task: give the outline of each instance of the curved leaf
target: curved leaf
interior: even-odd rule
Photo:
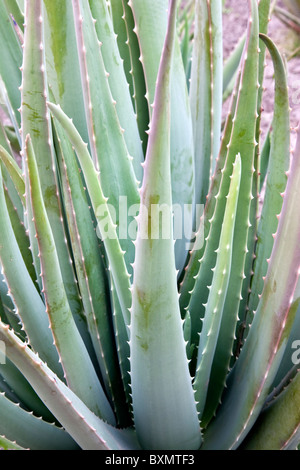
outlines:
[[[45,306],[29,274],[22,256],[13,231],[6,205],[0,168],[0,222],[1,226],[0,237],[0,258],[4,276],[9,290],[9,294],[13,301],[17,314],[21,317],[23,326],[28,336],[30,343],[36,352],[57,372],[61,374],[61,368],[58,362],[58,357],[57,352],[53,344],[53,337],[49,327],[49,321],[46,314]]]
[[[11,401],[4,395],[0,393],[0,435],[4,435],[6,439],[17,442],[16,444],[27,449],[36,450],[77,450],[78,446],[70,436],[61,428],[42,420],[41,418],[35,416],[30,412],[26,411],[16,404]]]
[[[222,400],[222,404],[216,417],[207,429],[203,449],[234,449],[240,444],[255,422],[261,410],[280,365],[293,324],[296,311],[293,307],[294,297],[300,270],[300,251],[298,250],[300,233],[300,219],[294,215],[298,212],[298,205],[300,186],[300,135],[298,135],[295,153],[291,163],[290,176],[287,186],[274,245],[262,294],[255,317],[246,342],[236,363],[228,378],[226,391]],[[226,434],[222,431],[226,426]]]
[[[278,224],[278,215],[281,211],[283,200],[282,195],[285,190],[287,182],[287,172],[289,168],[290,156],[290,130],[289,107],[289,99],[285,66],[278,50],[272,41],[266,36],[261,34],[260,36],[267,46],[270,52],[273,61],[275,74],[275,94],[274,115],[272,126],[268,171],[266,177],[266,184],[263,207],[258,227],[257,236],[257,243],[255,253],[254,272],[251,284],[251,291],[248,305],[249,311],[249,318],[246,319],[249,326],[259,301],[259,297],[263,289],[264,283],[263,279],[266,274],[268,267],[267,261],[270,257],[274,240],[273,236],[276,232]]]
[[[130,278],[125,262],[124,253],[121,248],[116,229],[117,228],[112,219],[109,207],[108,202],[103,193],[99,178],[99,172],[96,170],[86,145],[76,129],[73,123],[65,114],[60,107],[52,103],[48,103],[49,108],[54,116],[61,124],[65,131],[77,154],[84,175],[88,190],[92,203],[95,215],[98,221],[100,234],[103,240],[109,264],[109,268],[112,274],[121,306],[125,324],[127,328],[130,322],[129,309],[131,305]],[[103,229],[108,226],[107,232]]]
[[[42,281],[47,313],[49,317],[50,325],[68,385],[94,412],[108,421],[114,423],[115,419],[109,403],[104,393],[85,345],[74,321],[64,286],[55,244],[43,199],[33,147],[29,135],[25,142],[25,149],[26,161],[30,183],[30,198],[38,242],[42,271]]]
[[[300,371],[283,392],[276,399],[260,416],[242,446],[242,450],[296,450],[300,439]]]
[[[139,448],[136,442],[135,436],[132,430],[119,430],[111,426],[100,419],[87,408],[84,404],[34,353],[11,332],[7,326],[0,322],[0,339],[5,342],[7,356],[22,372],[26,378],[49,409],[59,420],[61,424],[83,450],[134,450]],[[59,444],[55,441],[42,430],[39,430],[42,439],[47,438],[47,443],[48,447],[61,447],[64,445],[63,434]],[[1,418],[0,423],[0,433],[2,425],[5,428],[9,427]],[[36,426],[30,426],[29,422],[28,432],[32,432],[36,431]],[[10,421],[12,426],[16,426],[16,421],[15,419]],[[63,432],[53,426],[53,432]],[[0,406],[0,413],[7,411]],[[41,426],[43,426],[43,421],[39,420]]]

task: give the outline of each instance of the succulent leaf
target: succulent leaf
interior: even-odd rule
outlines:
[[[58,257],[64,280],[64,285],[70,305],[78,327],[84,330],[85,326],[81,317],[82,305],[80,301],[73,268],[70,262],[70,255],[69,248],[66,242],[67,238],[63,221],[62,203],[59,197],[58,176],[56,172],[55,153],[53,145],[53,139],[49,111],[47,107],[48,87],[46,72],[46,62],[44,38],[44,25],[43,4],[41,0],[29,0],[25,5],[25,17],[26,27],[24,36],[23,75],[21,90],[22,99],[21,112],[22,120],[21,125],[23,157],[24,159],[25,140],[28,134],[31,136],[33,148],[35,152],[43,198],[58,253]],[[31,204],[27,203],[27,221],[35,266],[38,280],[40,280],[40,267],[39,252],[34,225],[32,221]],[[24,165],[25,171],[25,181],[27,197],[29,197],[30,187],[26,165]]]
[[[223,141],[214,177],[221,183],[215,187],[219,190],[214,196],[215,201],[207,206],[206,210],[210,212],[209,229],[202,259],[200,261],[200,268],[195,278],[196,282],[191,292],[188,308],[192,322],[192,342],[197,343],[198,334],[201,330],[201,320],[204,315],[204,304],[206,304],[213,275],[212,270],[215,266],[220,236],[220,227],[223,222],[226,201],[226,197],[228,193],[232,168],[236,155],[240,153],[242,162],[241,189],[237,209],[236,222],[233,246],[232,265],[227,296],[224,308],[225,315],[220,330],[220,334],[216,351],[215,362],[219,366],[211,383],[212,391],[208,394],[213,403],[218,403],[220,390],[222,391],[231,356],[244,274],[244,266],[247,249],[247,245],[249,226],[249,217],[252,192],[253,169],[255,145],[257,94],[258,54],[258,21],[257,6],[255,2],[251,2],[251,14],[243,60],[241,66],[241,80],[237,83],[238,89],[237,99],[232,101],[232,105],[236,106],[231,125],[227,126],[230,133],[229,142]],[[188,269],[193,269],[193,264],[199,264],[196,253]],[[251,127],[247,123],[247,116],[252,113]],[[247,89],[243,86],[245,77],[247,77]],[[212,186],[213,192],[216,184],[213,177]]]
[[[47,405],[54,415],[59,416],[61,424],[67,432],[66,439],[70,441],[69,433],[79,446],[85,450],[117,450],[122,446],[128,449],[138,449],[134,434],[129,430],[118,430],[101,420],[93,413],[84,404],[48,367],[23,343],[4,325],[0,321],[0,338],[5,342],[6,346],[7,355],[12,362],[19,368],[32,386]],[[53,432],[58,432],[61,430],[52,424]],[[46,433],[41,431],[41,436],[44,440]],[[66,445],[62,438],[60,446]],[[1,420],[1,425],[5,427],[5,423]],[[50,445],[54,439],[49,439]],[[37,420],[41,423],[44,421]]]
[[[123,62],[123,66],[132,97],[139,131],[143,147],[144,154],[146,153],[148,137],[147,133],[149,125],[149,111],[146,96],[146,88],[144,72],[140,58],[140,51],[139,40],[136,34],[135,25],[132,10],[130,6],[130,0],[123,0],[120,2],[117,0],[111,0],[111,11],[114,28],[117,35],[117,39],[118,45]]]
[[[223,65],[222,34],[222,8],[220,0],[214,0],[210,2],[204,2],[197,0],[195,7],[196,16],[195,21],[195,34],[191,73],[190,92],[191,109],[193,121],[193,130],[195,154],[196,203],[205,204],[211,178],[215,168],[215,164],[219,151],[221,132],[221,120],[223,85],[222,79]]]
[[[19,446],[14,442],[10,441],[4,437],[0,437],[0,450],[27,450]]]
[[[41,358],[47,362],[51,368],[61,374],[61,369],[58,363],[58,357],[57,352],[53,344],[53,337],[49,328],[49,322],[45,310],[45,306],[27,269],[15,236],[11,223],[5,200],[2,178],[0,169],[0,191],[1,209],[0,214],[1,220],[0,243],[0,257],[3,274],[9,290],[8,292],[13,302],[16,312],[22,320],[22,324],[28,336],[30,343],[36,352],[38,352]]]
[[[129,309],[131,305],[131,298],[129,274],[126,265],[123,251],[120,245],[116,230],[116,226],[113,221],[110,212],[107,201],[103,193],[99,179],[99,173],[96,169],[86,146],[71,120],[65,114],[60,107],[48,102],[48,106],[56,119],[60,122],[75,150],[83,172],[91,200],[95,215],[97,219],[100,236],[102,237],[108,260],[110,269],[112,273],[120,303],[126,328],[130,323],[130,318]],[[107,234],[104,230],[107,224]]]
[[[98,379],[86,347],[74,321],[64,286],[55,244],[43,199],[34,152],[30,136],[26,136],[25,149],[30,185],[30,196],[41,261],[43,292],[45,297],[46,309],[55,343],[68,385],[90,408],[94,413],[113,423],[115,422],[112,410]]]
[[[9,174],[13,182],[24,208],[26,207],[25,196],[25,183],[20,168],[17,164],[15,160],[6,150],[6,149],[0,146],[0,158],[2,163],[5,167]]]
[[[57,153],[58,157],[66,211],[76,272],[83,305],[88,327],[106,391],[113,403],[116,411],[127,409],[124,405],[125,396],[122,385],[112,324],[110,316],[110,304],[104,263],[99,252],[100,241],[95,230],[91,216],[91,210],[89,206],[79,167],[73,150],[58,121],[55,126],[58,134]]]
[[[170,76],[175,32],[176,10],[176,1],[171,1],[169,12],[169,24],[159,72],[150,130],[148,148],[144,170],[144,179],[141,191],[141,209],[138,217],[139,227],[136,245],[136,258],[134,267],[133,300],[131,313],[132,317],[130,328],[130,367],[134,421],[140,443],[148,448],[174,449],[178,447],[198,449],[201,440],[200,430],[188,367],[178,301],[171,214],[172,197],[170,189]],[[163,208],[168,222],[164,229],[155,215],[155,209]],[[180,398],[185,393],[185,401]]]
[[[47,64],[47,79],[51,93],[51,100],[59,103],[68,115],[72,118],[83,139],[87,141],[88,137],[87,126],[85,116],[84,105],[78,54],[77,52],[75,28],[74,24],[72,2],[65,0],[43,0],[44,10],[44,21],[45,53]]]
[[[177,207],[184,216],[174,227],[176,262],[176,268],[181,272],[185,264],[188,252],[188,247],[194,226],[194,187],[195,183],[194,152],[192,120],[185,75],[179,42],[176,34],[174,56],[171,73],[171,157],[172,195],[173,205]],[[141,50],[141,59],[144,69],[150,118],[153,112],[153,104],[160,62],[167,26],[167,14],[168,0],[154,0],[131,0],[130,4],[132,9]],[[152,31],[157,30],[157,34],[153,37]],[[147,17],[147,21],[143,21],[143,17]]]
[[[102,1],[89,0],[91,12],[93,17],[96,21],[95,26],[98,38],[101,43],[101,51],[105,68],[109,75],[108,79],[113,99],[116,103],[116,108],[121,128],[124,129],[124,136],[129,154],[133,158],[132,162],[137,180],[141,183],[143,176],[142,165],[144,158],[141,139],[139,132],[136,116],[130,92],[118,46],[116,36],[113,29],[113,23],[106,2]]]
[[[206,437],[203,448],[235,448],[241,442],[255,421],[260,412],[279,367],[295,317],[296,310],[292,308],[294,292],[298,282],[300,260],[293,248],[297,246],[300,234],[300,226],[299,219],[293,216],[297,210],[297,202],[299,187],[299,168],[298,161],[300,153],[300,139],[298,138],[294,156],[291,163],[290,174],[280,218],[277,234],[271,256],[263,292],[247,340],[235,365],[227,381],[227,388],[222,401],[222,405],[216,418],[207,429]],[[222,421],[226,421],[227,430],[226,435],[220,436],[217,430]],[[230,413],[230,418],[228,413],[232,399],[235,404]],[[285,250],[286,242],[292,251]],[[251,365],[248,361],[251,356]]]
[[[299,412],[300,408],[299,400],[300,376],[299,371],[296,376],[287,387],[273,403],[266,409],[263,412],[255,424],[242,446],[243,450],[296,450],[299,442],[300,428],[299,424],[300,420]]]
[[[103,192],[109,203],[114,209],[120,242],[125,254],[127,269],[131,274],[131,264],[134,260],[134,246],[130,237],[119,233],[123,230],[120,203],[120,198],[125,198],[129,207],[139,203],[138,184],[133,165],[133,157],[129,153],[124,134],[117,111],[117,106],[113,100],[117,98],[113,97],[102,53],[102,47],[99,42],[88,2],[77,1],[73,2],[75,26],[78,49],[85,52],[80,55],[80,62],[85,104],[86,114],[91,152],[96,169],[100,171],[100,179]],[[142,161],[141,153],[133,155],[139,165]],[[132,221],[132,217],[128,223],[126,220],[126,225]],[[98,103],[96,107],[92,105]],[[139,171],[139,179],[141,174]]]
[[[19,88],[22,80],[22,76],[20,68],[22,65],[22,48],[14,27],[12,18],[10,16],[6,8],[5,2],[1,2],[0,9],[0,40],[2,44],[6,44],[1,55],[0,64],[0,73],[6,89],[9,102],[11,106],[12,118],[13,122],[20,124],[20,115],[19,110],[21,102],[21,96]]]
[[[281,211],[283,201],[282,196],[285,190],[287,181],[287,177],[286,173],[289,169],[290,155],[290,137],[289,130],[290,126],[289,113],[289,100],[285,67],[280,55],[275,45],[268,37],[261,34],[260,37],[266,44],[271,54],[273,60],[275,72],[275,92],[274,115],[270,140],[270,149],[268,171],[266,177],[266,183],[263,206],[257,233],[257,241],[255,253],[254,272],[251,283],[251,291],[248,306],[250,316],[256,311],[262,289],[264,284],[263,279],[266,274],[268,267],[267,261],[270,257],[274,240],[273,235],[277,232],[278,221],[277,216]],[[251,324],[251,317],[246,321]]]
[[[213,359],[217,345],[222,316],[225,316],[224,308],[230,276],[233,245],[233,240],[241,176],[241,158],[238,153],[233,168],[233,172],[228,195],[221,234],[219,247],[217,251],[217,259],[212,282],[207,303],[205,307],[205,314],[199,341],[196,373],[194,381],[194,386],[198,412],[201,420],[206,400],[208,385],[210,381],[211,370],[213,363]]]
[[[17,25],[20,29],[21,32],[24,32],[24,15],[22,11],[19,3],[18,0],[4,0],[5,5],[8,12],[12,17],[14,22],[15,26]]]
[[[54,423],[55,419],[46,406],[40,399],[22,374],[16,366],[6,357],[4,364],[0,364],[0,372],[2,379],[13,392],[15,397],[15,401],[21,405],[24,409],[32,411],[34,415],[38,417],[42,417],[46,422]],[[6,393],[7,398],[9,398],[7,392]]]
[[[26,411],[0,393],[0,413],[1,421],[0,428],[1,435],[5,435],[6,439],[16,442],[16,445],[20,446],[26,449],[39,450],[77,450],[78,446],[70,436],[62,429],[35,416],[30,412]],[[24,428],[27,431],[24,433]]]
[[[230,19],[231,12],[224,13],[224,0],[3,0],[0,4],[0,268],[0,449],[29,450],[227,450],[270,449],[293,450],[300,446],[299,385],[300,337],[300,220],[298,214],[300,179],[300,129],[294,154],[290,154],[288,68],[268,33],[275,3],[270,0],[248,0],[248,25],[225,64],[222,56],[227,37],[222,34],[223,20]],[[262,138],[266,49],[273,61],[275,90],[273,119]]]

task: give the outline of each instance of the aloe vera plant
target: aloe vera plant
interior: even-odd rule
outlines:
[[[12,0],[0,2],[1,78],[0,173],[0,447],[5,449],[126,450],[296,449],[300,441],[299,396],[300,300],[300,221],[298,204],[300,183],[300,136],[294,152],[290,153],[289,101],[285,63],[266,31],[271,9],[270,0],[248,0],[249,18],[246,32],[230,59],[223,65],[222,0],[182,2],[170,0]],[[274,117],[267,135],[261,137],[262,89],[266,48],[274,64]],[[231,94],[231,105],[224,124],[222,120],[223,98]]]

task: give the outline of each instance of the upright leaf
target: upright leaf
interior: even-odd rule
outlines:
[[[275,94],[274,115],[272,125],[272,130],[270,140],[270,152],[263,206],[257,232],[256,257],[254,265],[254,274],[251,283],[251,292],[248,305],[249,313],[247,320],[248,326],[251,322],[259,301],[259,297],[263,289],[264,281],[263,279],[266,274],[268,267],[267,261],[270,257],[274,241],[273,236],[276,232],[278,224],[278,216],[281,211],[283,201],[282,196],[285,190],[287,181],[287,172],[289,168],[290,156],[290,138],[289,99],[285,66],[279,52],[274,44],[268,37],[261,35],[261,39],[265,42],[270,52],[274,64],[275,78]]]
[[[11,223],[5,200],[2,178],[1,167],[0,169],[0,220],[1,224],[0,239],[0,258],[3,275],[8,287],[8,292],[13,302],[13,307],[15,310],[15,317],[19,316],[21,320],[29,341],[32,347],[48,365],[61,376],[62,372],[61,367],[58,362],[58,355],[53,343],[53,337],[49,325],[49,321],[46,314],[45,306],[27,269],[15,236]]]
[[[74,119],[74,122],[82,137],[86,142],[88,138],[87,126],[85,117],[83,96],[78,55],[76,48],[76,39],[74,22],[72,5],[72,1],[68,0],[43,0],[45,22],[44,26],[45,44],[45,52],[47,63],[47,80],[51,90],[52,98],[55,102],[60,104],[67,114]]]
[[[63,221],[62,204],[59,198],[58,178],[56,171],[55,155],[53,144],[49,110],[46,105],[48,93],[48,86],[46,72],[43,5],[42,0],[30,0],[25,3],[25,25],[23,71],[21,117],[22,115],[22,146],[24,152],[26,135],[31,135],[32,143],[37,160],[37,164],[43,199],[55,241],[65,289],[77,324],[84,333],[85,325],[81,317],[82,307],[79,297],[73,269],[70,260],[70,255],[66,240],[66,235]],[[40,265],[37,241],[35,235],[35,228],[32,222],[31,206],[27,203],[28,218],[28,225],[34,260],[38,279],[40,279]],[[25,165],[25,178],[27,197],[30,190],[27,170]]]
[[[112,324],[110,309],[110,302],[106,277],[106,272],[99,247],[100,241],[97,236],[93,223],[85,189],[83,185],[82,177],[74,151],[60,124],[56,122],[55,126],[58,134],[58,142],[56,146],[59,162],[61,179],[63,190],[66,214],[69,228],[72,249],[79,287],[84,308],[84,312],[99,366],[100,368],[105,389],[119,417],[120,425],[124,426],[128,417],[126,413],[125,396],[122,385]]]
[[[20,125],[20,115],[19,110],[21,102],[21,96],[19,88],[21,84],[22,77],[20,68],[22,65],[22,48],[15,29],[13,25],[13,21],[8,12],[5,5],[5,2],[0,2],[0,42],[3,46],[0,61],[0,74],[5,86],[10,103],[13,115],[11,117],[15,120],[18,125]]]
[[[124,135],[124,131],[121,127],[116,105],[113,98],[97,34],[88,1],[74,0],[73,5],[76,35],[79,54],[82,82],[84,93],[85,109],[92,157],[96,167],[100,172],[100,177],[102,189],[105,196],[114,210],[116,224],[119,230],[120,243],[124,251],[128,272],[132,271],[131,264],[134,259],[134,246],[128,233],[124,236],[120,233],[124,228],[122,224],[122,216],[127,215],[121,213],[120,204],[120,198],[126,198],[128,208],[139,202],[138,185],[133,166],[132,158],[129,154]],[[125,230],[128,222],[126,219]],[[141,160],[139,155],[137,159]]]
[[[104,393],[82,338],[76,326],[69,304],[64,286],[55,244],[42,195],[35,156],[29,135],[26,137],[25,148],[30,186],[30,201],[32,209],[37,237],[41,262],[43,291],[45,297],[46,309],[49,317],[50,325],[68,385],[90,408],[96,414],[109,422],[114,423],[114,416],[107,398]]]
[[[255,422],[262,408],[281,362],[293,324],[296,311],[294,307],[294,292],[296,288],[300,270],[300,253],[298,249],[300,233],[300,219],[295,217],[298,207],[300,180],[300,139],[298,135],[296,150],[291,164],[290,173],[277,232],[263,291],[247,340],[235,365],[228,378],[226,391],[222,399],[222,404],[216,417],[207,429],[203,449],[235,449],[240,444]],[[226,425],[226,433],[221,432]]]
[[[197,449],[200,444],[201,436],[186,355],[178,299],[171,211],[172,202],[170,162],[170,79],[174,42],[176,15],[176,1],[170,1],[169,24],[159,72],[147,151],[143,185],[141,191],[141,208],[138,218],[139,227],[136,245],[136,257],[134,267],[133,300],[131,312],[132,318],[130,329],[131,369],[131,382],[134,420],[138,438],[142,446],[149,449]],[[162,218],[159,210],[163,211]]]
[[[116,108],[121,127],[124,129],[124,136],[129,153],[133,159],[132,161],[137,179],[141,184],[143,173],[141,164],[144,160],[141,138],[139,132],[137,120],[132,101],[128,82],[127,82],[122,60],[120,54],[116,37],[113,28],[113,24],[106,1],[102,0],[101,1],[89,0],[92,15],[96,21],[95,25],[97,34],[101,44],[101,50],[105,67],[109,75],[108,78],[112,96],[116,103]]]
[[[130,316],[129,309],[131,305],[130,276],[127,270],[124,253],[120,245],[117,233],[117,227],[112,219],[108,199],[104,196],[99,179],[99,172],[96,170],[86,144],[83,141],[73,123],[65,114],[60,107],[48,102],[48,106],[54,116],[60,123],[63,127],[70,141],[74,147],[82,169],[91,201],[98,225],[99,233],[103,241],[108,262],[109,270],[111,271],[122,311],[124,323],[127,329],[130,323]]]
[[[194,166],[194,151],[192,121],[185,74],[179,42],[176,34],[174,53],[174,58],[171,71],[171,153],[172,197],[174,208],[179,210],[180,217],[174,217],[174,230],[176,262],[177,269],[181,271],[185,264],[193,228],[194,212],[194,187],[195,183]],[[151,117],[153,105],[159,67],[168,20],[167,16],[168,0],[132,0],[130,4],[134,15],[135,27],[139,40],[141,51],[141,58],[144,70],[149,111]],[[152,31],[156,31],[155,36]]]
[[[222,8],[221,0],[213,0],[209,2],[197,0],[195,10],[195,25],[194,42],[191,73],[190,94],[191,109],[193,121],[193,128],[195,156],[196,203],[205,204],[211,177],[214,172],[216,160],[219,152],[221,129],[223,82]]]
[[[191,315],[192,327],[192,342],[198,344],[198,335],[201,330],[201,319],[204,315],[204,304],[206,304],[213,276],[212,270],[215,266],[220,236],[220,227],[223,222],[226,200],[229,189],[232,166],[238,153],[241,155],[242,166],[241,183],[237,209],[236,221],[233,245],[232,266],[227,296],[224,307],[224,319],[218,342],[219,355],[217,350],[218,360],[222,365],[223,373],[216,373],[216,381],[222,380],[221,390],[224,385],[224,380],[227,373],[229,359],[231,355],[244,275],[244,265],[247,252],[248,235],[250,223],[249,219],[252,193],[255,148],[257,144],[255,140],[257,109],[258,46],[258,16],[256,1],[250,0],[249,5],[250,14],[247,35],[239,79],[236,86],[238,91],[232,100],[233,111],[229,114],[217,164],[204,215],[204,223],[208,225],[204,250],[194,251],[191,256],[191,263],[188,267],[186,278],[183,283],[182,289],[190,291],[188,309]],[[190,285],[190,270],[195,272],[194,285]],[[215,391],[220,387],[212,386]],[[252,118],[249,123],[249,114]]]
[[[217,343],[222,320],[224,306],[229,283],[233,248],[233,240],[241,175],[241,160],[240,155],[237,155],[233,169],[232,179],[228,195],[224,217],[224,221],[221,232],[220,243],[217,253],[217,257],[216,266],[213,268],[214,274],[208,300],[205,306],[205,314],[199,342],[196,374],[194,381],[194,386],[198,412],[201,420],[207,396],[208,385],[210,381],[214,355],[217,347]]]
[[[144,72],[140,58],[141,51],[140,50],[139,40],[136,33],[135,25],[132,10],[130,6],[130,0],[111,0],[111,11],[114,25],[114,29],[117,35],[118,46],[123,60],[124,68],[127,79],[131,92],[137,119],[138,126],[143,146],[144,154],[146,153],[148,138],[147,132],[149,125],[149,114],[148,105],[146,97],[146,88]]]

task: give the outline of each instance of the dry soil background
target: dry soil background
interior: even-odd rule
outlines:
[[[237,41],[243,34],[247,26],[248,10],[248,4],[247,0],[226,0],[223,16],[224,54],[225,59],[234,47]],[[291,133],[291,148],[295,146],[296,129],[300,121],[300,59],[299,55],[287,60],[288,78],[288,84],[289,88],[291,113],[290,115],[292,132]],[[300,39],[295,32],[286,26],[277,16],[273,14],[269,23],[268,34],[276,44],[283,55],[288,59],[295,48],[300,45]],[[266,60],[265,80],[263,84],[264,88],[263,109],[264,109],[262,121],[263,133],[267,129],[273,114],[273,100],[274,86],[272,61],[267,53]],[[277,5],[281,7],[285,7],[282,1],[278,0]]]

